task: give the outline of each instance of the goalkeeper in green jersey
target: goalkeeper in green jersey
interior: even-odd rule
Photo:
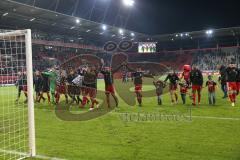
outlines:
[[[51,99],[52,103],[56,104],[55,103],[56,88],[56,87],[58,75],[55,69],[53,68],[52,70],[45,72],[43,72],[43,75],[45,75],[49,77],[50,83],[50,87]]]

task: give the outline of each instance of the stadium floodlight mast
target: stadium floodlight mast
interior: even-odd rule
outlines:
[[[124,5],[128,7],[133,7],[135,3],[135,1],[133,0],[122,0]]]

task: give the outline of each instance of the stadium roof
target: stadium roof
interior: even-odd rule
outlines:
[[[121,40],[123,39],[130,40],[134,38],[141,40],[145,40],[145,39],[149,38],[148,35],[118,28],[113,26],[105,26],[106,30],[103,29],[103,24],[98,23],[77,17],[72,16],[40,8],[13,1],[9,0],[0,0],[0,11],[1,17],[0,26],[8,28],[14,26],[21,28],[27,28],[36,29],[44,31],[67,35],[72,36],[78,36],[86,38],[90,38],[94,40],[100,40],[106,38],[109,40]],[[119,33],[120,29],[124,32],[121,34]]]
[[[233,27],[229,28],[213,29],[211,29],[199,31],[186,32],[180,33],[169,34],[163,35],[157,35],[152,37],[160,41],[169,41],[173,39],[173,40],[180,39],[184,39],[188,38],[193,39],[200,39],[205,37],[214,36],[215,38],[228,37],[234,37],[236,38],[240,36],[240,27]]]

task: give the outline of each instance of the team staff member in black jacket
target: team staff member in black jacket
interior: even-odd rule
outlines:
[[[227,91],[226,76],[226,67],[223,65],[222,65],[219,70],[220,76],[218,80],[221,84],[221,88],[224,94],[223,98],[227,98],[228,96],[227,95]]]
[[[191,72],[190,73],[190,82],[192,85],[192,91],[193,103],[191,104],[196,105],[196,91],[198,94],[198,104],[200,104],[201,100],[201,92],[203,84],[203,77],[202,73],[198,68],[194,66]]]
[[[237,89],[238,89],[237,86],[237,81],[236,83],[237,79],[238,71],[237,72],[236,64],[232,63],[228,65],[230,66],[226,69],[226,76],[228,91],[229,97],[233,107],[235,106],[236,99]]]
[[[165,80],[164,82],[167,82],[169,79],[170,84],[169,85],[169,89],[171,97],[172,104],[177,103],[178,103],[178,96],[176,92],[178,87],[177,88],[178,84],[179,79],[180,80],[178,76],[175,72],[174,70],[172,73],[168,74],[168,75]]]

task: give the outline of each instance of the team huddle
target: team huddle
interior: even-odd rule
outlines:
[[[142,97],[143,77],[150,77],[155,79],[153,74],[146,74],[141,68],[133,69],[125,62],[115,68],[105,67],[104,61],[101,59],[101,65],[89,65],[80,67],[75,70],[71,67],[68,71],[59,69],[59,67],[54,67],[44,72],[36,71],[34,75],[34,86],[36,94],[35,102],[40,103],[41,101],[46,102],[45,94],[49,103],[55,104],[59,104],[61,95],[64,95],[66,104],[72,104],[76,103],[81,108],[83,108],[90,103],[90,110],[92,110],[99,107],[99,103],[97,99],[97,81],[99,73],[103,75],[105,86],[106,101],[109,108],[111,107],[110,102],[110,94],[113,98],[117,107],[119,102],[115,93],[114,80],[113,75],[122,68],[124,68],[131,72],[132,79],[135,86],[136,99],[140,107],[142,104]],[[177,91],[179,86],[182,103],[186,105],[186,98],[188,94],[192,101],[192,105],[200,105],[201,101],[201,92],[204,87],[208,87],[208,97],[210,105],[215,105],[216,101],[216,90],[217,82],[213,81],[212,75],[209,75],[205,86],[202,72],[195,66],[186,65],[183,67],[183,71],[180,75],[174,72],[168,74],[164,81],[160,80],[154,80],[153,85],[155,86],[158,103],[158,105],[162,105],[162,97],[164,88],[168,85],[172,104],[178,103],[178,96]],[[221,84],[221,88],[224,94],[224,98],[230,97],[229,98],[233,106],[235,106],[237,96],[240,90],[240,71],[235,64],[230,64],[228,67],[220,66],[220,74],[219,81]],[[23,90],[27,103],[27,87],[26,72],[21,72],[16,84],[18,88],[18,97],[16,101],[18,101]],[[188,91],[192,89],[192,93]]]

